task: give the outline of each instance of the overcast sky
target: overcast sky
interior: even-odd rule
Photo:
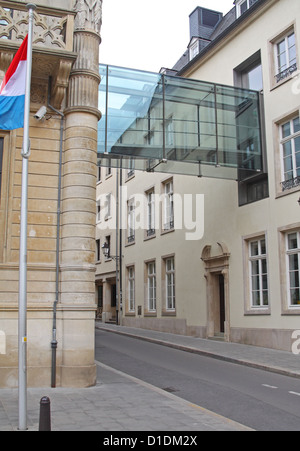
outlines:
[[[158,73],[161,67],[172,67],[185,51],[189,42],[189,14],[198,6],[226,13],[233,7],[233,0],[103,0],[103,10],[102,43],[100,49],[100,63],[139,69]]]

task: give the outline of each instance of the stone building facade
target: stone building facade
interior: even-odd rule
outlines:
[[[94,361],[95,277],[95,231],[97,152],[97,126],[102,113],[98,110],[99,60],[100,32],[102,17],[102,0],[42,0],[36,2],[34,31],[30,126],[31,154],[29,162],[28,239],[28,386],[49,386],[51,382],[58,386],[75,386],[84,387],[94,385],[96,378],[96,370]],[[22,135],[23,129],[10,132],[0,131],[1,150],[0,257],[0,327],[2,342],[0,350],[0,387],[12,388],[18,386],[18,289]],[[27,10],[25,1],[0,1],[0,68],[3,76],[26,33]],[[41,106],[47,106],[47,114],[39,122],[34,116]],[[57,349],[51,349],[51,343],[56,334]],[[56,361],[54,369],[52,356],[55,351]]]

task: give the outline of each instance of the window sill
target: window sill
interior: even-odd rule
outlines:
[[[297,71],[293,73],[286,78],[282,80],[277,83],[276,81],[273,81],[272,85],[270,89],[271,92],[276,89],[280,87],[291,80],[293,80],[294,79],[296,74],[298,74],[298,72]]]
[[[278,191],[276,195],[276,199],[281,198],[283,197],[300,191],[300,186],[296,186],[296,187],[289,189],[284,190],[286,191]]]
[[[270,316],[271,314],[271,312],[270,307],[262,307],[260,308],[255,308],[248,310],[244,313],[244,316]]]

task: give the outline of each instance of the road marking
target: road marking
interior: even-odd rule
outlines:
[[[295,392],[291,391],[289,393],[293,395],[300,396],[300,393]]]
[[[262,386],[267,388],[274,389],[278,389],[278,387],[265,384],[262,384]]]

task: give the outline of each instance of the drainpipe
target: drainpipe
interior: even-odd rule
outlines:
[[[62,160],[63,146],[64,124],[64,114],[50,105],[51,79],[49,85],[48,108],[50,109],[61,117],[60,138],[59,170],[58,191],[57,221],[56,248],[56,294],[55,301],[53,307],[53,318],[52,339],[51,343],[52,355],[51,382],[51,387],[56,389],[56,353],[58,344],[57,339],[57,307],[59,300],[59,265],[60,243],[60,234],[61,212],[61,198],[62,176]]]

